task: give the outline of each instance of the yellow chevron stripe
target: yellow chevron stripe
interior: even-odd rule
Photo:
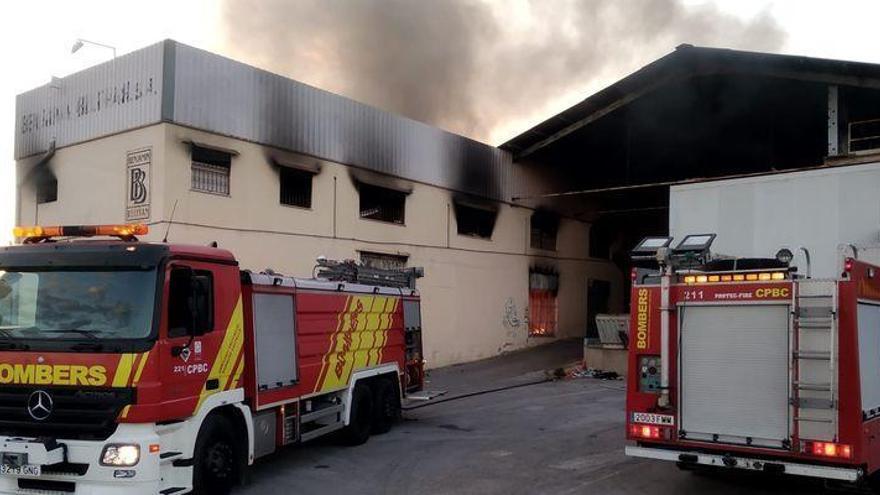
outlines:
[[[243,323],[242,300],[240,295],[238,301],[232,314],[221,344],[206,381],[214,379],[218,380],[220,386],[215,390],[207,390],[204,384],[195,408],[197,412],[205,399],[217,392],[225,389],[238,359],[242,352],[244,339]]]
[[[125,405],[121,413],[121,417],[124,418],[125,418],[128,416],[131,406],[129,405]]]
[[[126,353],[121,355],[114,377],[112,384],[112,387],[127,387],[136,354]]]
[[[231,389],[237,385],[243,371],[244,365],[244,359],[241,359],[233,375],[233,379],[230,383],[228,388]]]
[[[139,381],[144,368],[147,361],[149,357],[150,352],[148,351],[143,354],[138,365],[132,382],[133,386],[137,385]]]

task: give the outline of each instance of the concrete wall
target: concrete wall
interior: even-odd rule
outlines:
[[[277,167],[266,157],[279,152],[259,145],[169,124],[161,124],[58,150],[51,163],[59,182],[59,201],[40,206],[35,216],[32,187],[22,187],[19,223],[106,223],[123,221],[125,201],[125,151],[153,146],[151,240],[161,240],[176,201],[177,205],[169,238],[170,242],[203,244],[214,241],[237,254],[242,267],[260,271],[267,267],[291,275],[310,276],[317,255],[333,258],[358,258],[358,251],[408,255],[410,266],[425,266],[426,276],[418,282],[423,298],[425,356],[430,367],[469,361],[544,342],[549,338],[528,338],[528,275],[530,266],[555,267],[560,274],[558,338],[584,336],[586,325],[587,279],[594,278],[612,281],[612,308],[620,309],[622,275],[610,262],[587,258],[589,226],[579,221],[562,220],[555,253],[529,248],[529,221],[532,209],[502,203],[491,240],[457,235],[451,191],[415,182],[406,202],[406,225],[396,225],[359,218],[358,192],[346,166],[324,161],[313,182],[312,207],[308,209],[279,205]],[[240,154],[232,159],[230,197],[190,191],[190,157],[187,139],[235,150]],[[290,158],[313,161],[317,159],[286,154]],[[18,164],[25,169],[34,158]]]

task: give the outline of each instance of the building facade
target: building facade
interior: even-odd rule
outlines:
[[[379,266],[424,266],[426,275],[418,284],[423,296],[424,348],[429,368],[478,359],[556,339],[585,336],[589,323],[588,313],[620,311],[623,276],[613,262],[589,257],[590,225],[536,202],[512,200],[524,191],[554,189],[554,180],[535,168],[513,163],[510,153],[298,83],[173,41],[164,41],[18,96],[16,125],[17,223],[42,225],[138,222],[151,225],[149,240],[202,244],[213,242],[236,253],[242,267],[308,277],[318,256],[355,259]]]

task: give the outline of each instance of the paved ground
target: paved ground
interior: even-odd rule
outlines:
[[[541,384],[467,398],[408,411],[404,421],[387,434],[373,437],[363,447],[343,447],[326,440],[287,450],[257,464],[249,486],[235,493],[254,494],[335,493],[380,494],[527,494],[721,494],[771,494],[822,493],[816,484],[769,480],[764,477],[712,477],[681,472],[668,463],[630,459],[623,456],[623,383],[576,379]],[[531,381],[544,376],[544,370],[570,363],[580,356],[580,342],[554,344],[545,348],[432,372],[430,390],[449,390],[449,395]]]

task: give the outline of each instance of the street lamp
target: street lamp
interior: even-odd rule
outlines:
[[[113,58],[116,58],[116,48],[112,46],[79,38],[76,40],[71,49],[71,53],[75,53],[82,48],[86,44],[88,44],[112,50]]]

